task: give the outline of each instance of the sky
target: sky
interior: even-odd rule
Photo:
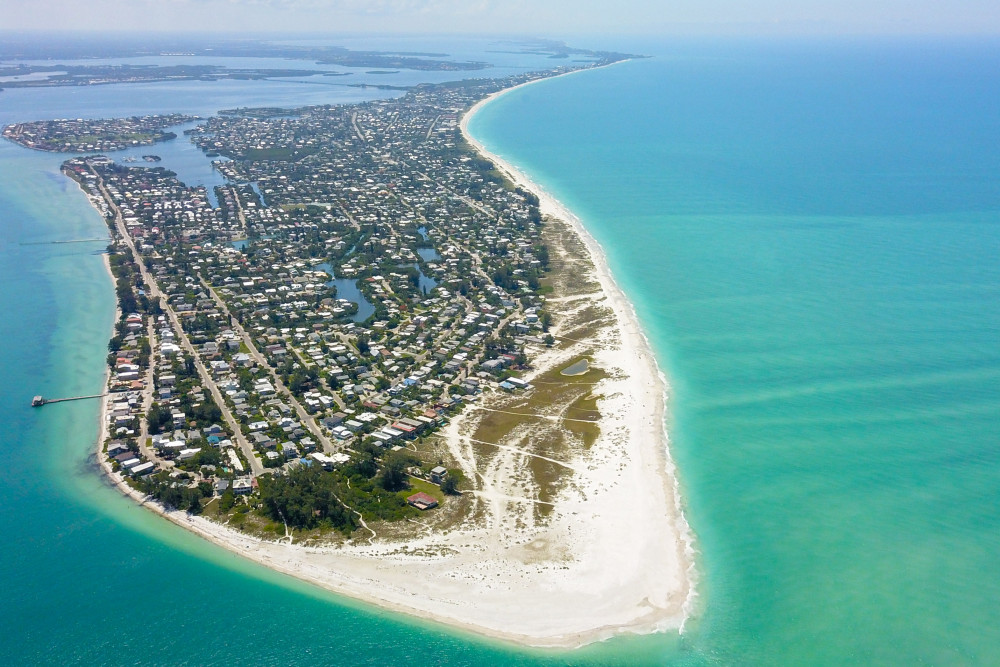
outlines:
[[[4,30],[171,31],[250,31],[327,32],[520,34],[555,37],[597,33],[626,35],[687,34],[1000,34],[1000,0],[3,0],[3,26]]]

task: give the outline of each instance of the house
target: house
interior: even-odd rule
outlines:
[[[232,485],[232,492],[236,495],[246,495],[251,493],[252,489],[252,481],[248,478],[238,478],[233,480]]]
[[[128,451],[127,446],[123,442],[119,441],[114,441],[109,443],[107,447],[107,457],[113,457],[121,453]]]
[[[141,464],[141,459],[134,457],[121,463],[122,467],[127,469],[131,471]]]
[[[156,470],[154,462],[147,462],[139,465],[135,466],[131,469],[131,474],[138,476],[144,476],[150,474]]]
[[[507,364],[507,360],[503,358],[498,358],[483,362],[481,366],[488,371],[493,372],[504,369],[502,368]]]
[[[407,503],[419,510],[423,511],[437,507],[438,503],[435,498],[423,492],[419,492],[406,498]]]
[[[436,484],[441,484],[444,478],[448,471],[442,466],[437,466],[430,471],[430,477],[432,482]]]
[[[408,426],[417,431],[419,431],[423,429],[425,425],[421,422],[408,418],[403,418],[399,420],[398,419],[398,423]]]
[[[255,446],[263,448],[272,448],[276,447],[277,443],[272,437],[264,433],[259,432],[251,433],[251,439]]]
[[[335,453],[331,455],[327,455],[317,452],[309,455],[309,457],[317,462],[325,468],[325,469],[330,470],[349,461],[349,456],[341,452]]]
[[[122,468],[131,469],[137,465],[142,461],[134,454],[130,452],[114,457],[119,463]]]
[[[391,428],[395,430],[400,432],[403,436],[411,436],[415,433],[416,429],[413,427],[403,423],[400,421],[392,424]]]
[[[320,452],[316,452],[309,454],[309,457],[319,463],[324,469],[329,470],[333,469],[333,459],[330,457]]]

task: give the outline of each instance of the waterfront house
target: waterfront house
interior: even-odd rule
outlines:
[[[156,465],[152,462],[148,462],[137,465],[130,470],[131,474],[135,476],[145,476],[152,473],[156,470]]]
[[[119,441],[113,441],[108,444],[106,452],[108,457],[114,457],[119,454],[128,451],[127,446],[123,442]]]

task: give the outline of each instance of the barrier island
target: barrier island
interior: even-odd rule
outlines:
[[[212,192],[186,185],[164,167],[121,166],[105,155],[74,156],[62,166],[107,221],[111,236],[107,263],[118,295],[119,315],[108,349],[108,395],[104,400],[98,458],[109,477],[137,501],[235,553],[319,586],[406,613],[529,645],[573,647],[621,633],[653,632],[682,626],[692,594],[691,550],[664,428],[665,385],[631,306],[614,282],[600,248],[572,214],[465,132],[468,117],[494,96],[517,86],[626,60],[622,54],[590,53],[587,61],[520,76],[414,87],[397,99],[286,110],[230,109],[186,131],[228,179]],[[132,127],[96,119],[65,128],[54,122],[5,135],[33,148],[68,146],[65,136],[108,141]],[[153,119],[130,119],[135,128],[163,131]]]

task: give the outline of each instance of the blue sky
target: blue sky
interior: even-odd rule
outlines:
[[[788,34],[927,34],[1000,33],[1000,0],[4,0],[3,29],[164,30],[358,32],[509,33],[548,36],[568,36],[584,33],[639,34],[691,33]]]

